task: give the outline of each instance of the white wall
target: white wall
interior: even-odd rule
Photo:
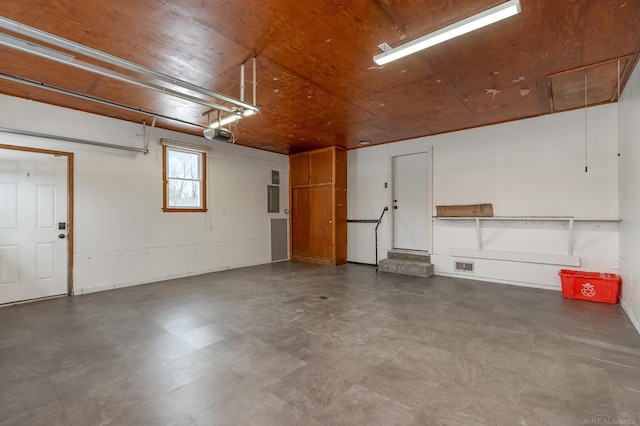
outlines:
[[[283,212],[288,206],[288,160],[286,156],[240,146],[213,142],[197,137],[156,129],[153,134],[148,155],[99,147],[0,133],[0,143],[73,152],[75,156],[75,174],[74,290],[76,294],[231,268],[271,262],[270,218],[287,218]],[[0,95],[0,127],[4,127],[122,145],[142,147],[142,125]],[[205,213],[162,213],[162,150],[158,140],[162,137],[214,147],[207,164],[209,212]],[[281,172],[280,214],[267,214],[267,185],[271,183],[271,170]]]
[[[620,274],[623,281],[621,303],[633,323],[640,332],[640,166],[640,67],[637,67],[627,86],[619,104],[620,113],[620,209],[622,220],[620,228]]]
[[[585,110],[574,111],[452,133],[349,151],[348,196],[349,219],[376,219],[384,206],[391,206],[390,189],[385,189],[384,184],[391,181],[389,155],[433,148],[433,206],[438,205],[492,203],[495,216],[573,216],[583,218],[613,219],[618,217],[617,105],[608,105],[587,109],[588,174],[584,172]],[[505,251],[568,254],[568,223],[533,221],[529,222],[487,222],[483,231],[484,249]],[[618,222],[576,222],[573,254],[581,258],[581,269],[608,272],[618,272]],[[474,259],[467,259],[476,263],[474,275],[458,275],[463,277],[548,288],[560,289],[558,271],[564,266],[556,265]],[[433,224],[432,259],[437,274],[455,276],[450,248],[477,248],[477,242],[474,223],[434,219]],[[349,261],[368,263],[375,262],[373,225],[349,223]],[[384,260],[391,241],[390,216],[386,216],[380,227],[380,258]]]

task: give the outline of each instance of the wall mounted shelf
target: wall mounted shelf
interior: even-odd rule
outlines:
[[[451,248],[450,251],[451,256],[473,258],[547,264],[574,266],[580,266],[581,260],[579,256],[573,256],[573,234],[575,222],[620,222],[621,218],[580,218],[568,216],[494,216],[490,217],[434,217],[434,219],[442,221],[474,221],[476,225],[477,249],[461,248]],[[481,224],[484,221],[505,222],[509,221],[532,222],[567,222],[568,226],[567,239],[567,254],[538,253],[507,251],[487,250],[483,249],[482,239]]]

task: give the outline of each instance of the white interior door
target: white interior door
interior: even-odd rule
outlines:
[[[399,249],[428,251],[429,245],[429,221],[428,152],[414,154],[394,156],[392,160],[393,207],[393,247]]]
[[[0,304],[64,294],[67,294],[68,244],[67,234],[68,216],[67,157],[16,150],[0,149]]]

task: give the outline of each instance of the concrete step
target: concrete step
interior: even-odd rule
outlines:
[[[391,259],[387,258],[379,262],[378,270],[384,272],[425,277],[430,277],[434,275],[434,268],[433,264],[426,262],[401,259]]]
[[[430,263],[430,256],[428,252],[415,251],[403,250],[394,249],[389,251],[387,255],[389,259],[397,259],[418,262]]]

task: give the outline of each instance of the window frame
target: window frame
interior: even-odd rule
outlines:
[[[185,146],[180,146],[167,143],[162,143],[163,179],[163,212],[207,212],[207,172],[206,168],[207,158],[205,149],[195,149]],[[168,166],[168,150],[191,153],[200,156],[200,178],[199,180],[201,188],[201,205],[197,207],[189,207],[185,206],[173,207],[169,206],[169,196],[168,191],[169,187]]]

